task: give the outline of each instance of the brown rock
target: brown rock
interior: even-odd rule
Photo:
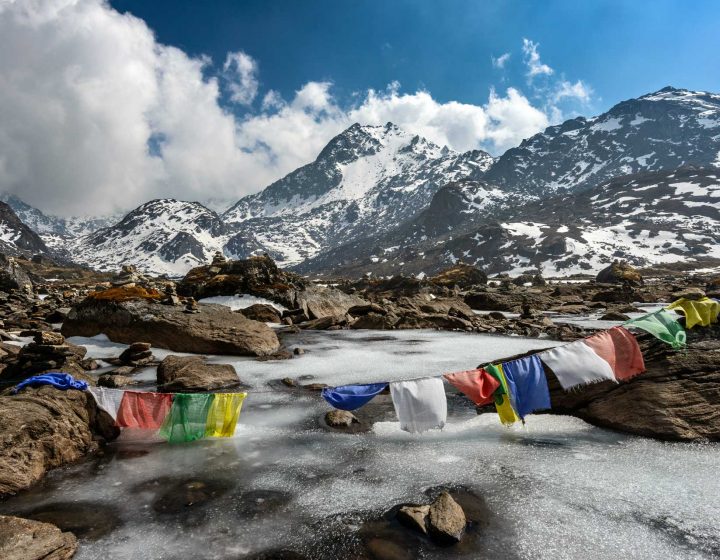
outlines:
[[[279,311],[272,306],[264,304],[255,304],[238,311],[244,315],[244,316],[255,321],[275,323],[277,324],[281,323],[281,315]]]
[[[226,364],[207,364],[204,358],[196,356],[168,356],[159,365],[157,371],[157,381],[163,391],[206,391],[239,386],[240,380],[233,366]]]
[[[35,389],[26,389],[20,395],[0,397],[0,496],[13,494],[34,484],[50,469],[71,463],[98,448],[98,439],[112,440],[118,436],[119,432],[109,415],[98,409],[95,400],[88,392],[71,390],[60,391],[48,386]]]
[[[609,311],[599,318],[601,320],[614,321],[626,321],[631,318],[623,313],[615,311]]]
[[[467,521],[463,510],[457,502],[452,498],[448,492],[444,491],[438,497],[429,507],[427,521],[428,533],[432,539],[440,544],[447,545],[454,544],[460,541],[464,535],[466,527]]]
[[[72,533],[62,531],[54,525],[21,518],[0,515],[0,557],[4,560],[68,560],[74,556],[78,545],[77,540]]]
[[[398,521],[407,527],[418,531],[424,534],[428,534],[426,522],[430,507],[429,505],[407,505],[400,508],[396,515]]]
[[[332,317],[345,316],[352,307],[366,304],[366,301],[356,296],[347,294],[337,289],[311,285],[304,290],[297,293],[295,298],[294,307],[302,309],[311,320],[328,317]]]
[[[39,345],[63,345],[65,341],[64,337],[60,333],[49,331],[38,331],[34,337],[34,342]]]
[[[266,324],[248,319],[241,314],[233,312],[225,306],[205,304],[201,306],[202,314],[187,314],[179,307],[161,305],[145,301],[131,301],[119,302],[87,299],[71,311],[62,329],[65,336],[93,336],[104,333],[113,341],[130,344],[141,338],[156,347],[185,352],[217,354],[253,355],[260,356],[275,353],[281,345],[276,334]]]
[[[130,377],[122,375],[114,375],[106,374],[98,377],[97,385],[101,387],[114,388],[121,388],[135,383],[135,381]]]
[[[362,329],[387,330],[392,329],[399,319],[394,313],[380,314],[372,312],[357,318],[349,327],[353,329]]]
[[[350,411],[339,410],[333,409],[335,410],[328,411],[325,416],[325,421],[328,426],[336,428],[345,428],[349,427],[354,423],[359,423],[359,421]]]
[[[630,285],[639,286],[643,284],[643,279],[641,274],[633,267],[625,261],[615,261],[614,263],[598,273],[596,277],[596,282],[600,283],[613,284],[618,283]]]

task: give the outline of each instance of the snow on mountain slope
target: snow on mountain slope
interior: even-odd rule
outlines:
[[[541,197],[562,188],[588,188],[618,176],[647,171],[671,170],[685,165],[706,166],[720,166],[720,95],[672,88],[668,87],[654,93],[619,103],[603,114],[589,119],[581,117],[548,128],[543,132],[523,141],[520,146],[509,150],[499,158],[484,177],[488,181],[508,190],[523,192],[532,196]]]
[[[182,276],[191,268],[209,261],[215,251],[221,250],[226,240],[224,225],[216,213],[198,203],[177,201],[173,199],[152,200],[132,211],[118,223],[83,237],[71,251],[75,261],[100,270],[117,270],[124,264],[133,264],[143,272],[173,276]]]
[[[391,123],[384,126],[366,126],[354,125],[330,141],[315,161],[289,174],[260,193],[242,199],[222,216],[225,222],[239,230],[244,239],[251,230],[254,239],[283,265],[297,264],[324,249],[366,234],[368,230],[387,231],[422,210],[440,187],[454,180],[481,175],[493,162],[492,156],[478,150],[461,154],[439,147],[420,137],[403,131]],[[225,252],[235,256],[243,256],[237,249],[243,245],[231,240]]]
[[[48,249],[40,237],[25,224],[21,221],[10,206],[4,202],[0,202],[0,252],[13,255],[22,254],[28,255],[42,253],[48,253]]]
[[[619,178],[585,191],[570,193],[563,191],[554,197],[517,206],[503,201],[482,219],[461,222],[459,226],[445,231],[435,222],[439,235],[420,238],[409,236],[404,241],[395,236],[377,236],[338,248],[302,265],[305,272],[347,273],[355,276],[370,272],[384,275],[398,272],[431,273],[459,260],[479,266],[491,273],[504,272],[517,273],[531,269],[541,269],[545,275],[564,275],[596,272],[619,257],[639,266],[667,263],[687,263],[720,262],[720,169],[710,168],[699,169],[686,167],[670,172],[643,173]]]

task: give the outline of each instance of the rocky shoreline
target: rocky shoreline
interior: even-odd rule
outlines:
[[[26,269],[22,261],[9,258],[0,276],[0,497],[14,495],[38,482],[48,470],[77,461],[119,435],[111,420],[86,393],[39,388],[8,396],[9,387],[38,372],[62,370],[90,383],[119,388],[134,383],[133,375],[144,367],[156,367],[160,391],[208,391],[240,386],[242,381],[231,365],[208,364],[200,357],[155,359],[151,348],[193,353],[250,356],[265,360],[301,359],[302,349],[283,348],[284,334],[306,330],[370,329],[375,330],[437,329],[573,341],[591,332],[556,317],[593,315],[606,320],[623,321],[641,303],[667,302],[684,295],[719,294],[720,280],[706,276],[688,276],[644,282],[638,272],[618,264],[607,269],[593,282],[551,284],[538,275],[488,278],[478,269],[460,264],[432,278],[400,277],[316,284],[296,274],[278,269],[268,256],[241,261],[227,261],[218,255],[211,265],[194,269],[180,282],[142,276],[130,266],[112,277],[83,274],[60,281],[44,279],[40,262]],[[648,335],[639,336],[648,372],[623,384],[599,383],[565,393],[552,375],[548,376],[554,413],[574,415],[597,426],[658,439],[686,441],[720,441],[720,327],[689,330],[687,351],[675,352]],[[37,550],[53,549],[46,558],[71,558],[77,544],[67,534],[17,519],[0,517],[0,550],[16,550],[25,533],[35,535]],[[65,336],[93,336],[104,333],[110,340],[131,345],[98,377],[98,362],[86,358],[86,349],[66,342]],[[224,306],[197,302],[202,298],[245,294],[270,301],[233,311]],[[399,517],[422,533],[432,527],[432,506],[412,504]],[[373,417],[357,417],[327,418],[328,429],[354,432],[367,428]],[[287,379],[284,391],[319,389]],[[53,264],[46,273],[58,275],[58,267]],[[21,346],[18,342],[30,335],[33,341]],[[21,540],[7,539],[8,530]]]

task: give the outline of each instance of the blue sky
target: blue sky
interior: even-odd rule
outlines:
[[[720,91],[720,3],[709,1],[526,1],[404,0],[382,1],[239,1],[115,0],[111,5],[143,18],[156,33],[160,42],[178,46],[192,55],[206,54],[221,63],[227,51],[244,51],[259,63],[261,88],[272,88],[288,98],[307,81],[333,81],[333,91],[340,99],[349,100],[354,92],[383,88],[390,82],[399,81],[404,91],[427,89],[440,103],[453,100],[477,104],[486,102],[490,87],[515,86],[531,97],[521,50],[523,37],[538,43],[543,62],[571,81],[581,80],[594,91],[589,107],[577,110],[602,112],[617,102],[668,86]],[[503,70],[494,68],[490,59],[508,52],[511,56]]]
[[[17,195],[37,208],[60,215],[123,211],[156,197],[232,202],[257,191],[316,158],[327,142],[352,124],[383,125],[390,120],[406,131],[458,151],[484,149],[496,157],[552,124],[580,115],[595,116],[618,102],[671,85],[720,93],[720,1],[642,1],[336,0],[231,1],[227,0],[37,0],[0,3],[0,190]]]

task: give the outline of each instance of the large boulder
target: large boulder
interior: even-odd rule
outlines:
[[[87,298],[72,310],[62,328],[64,336],[93,336],[104,333],[111,341],[130,344],[142,339],[154,347],[183,352],[261,356],[275,353],[281,347],[275,332],[263,323],[251,320],[239,313],[234,313],[223,305],[201,304],[199,313],[186,313],[181,307],[162,305],[148,300],[118,301]]]
[[[474,286],[482,285],[483,286],[487,284],[487,276],[485,272],[473,266],[462,263],[458,263],[453,266],[442,271],[429,280],[434,284],[450,288],[468,289]]]
[[[48,470],[71,463],[98,449],[99,441],[116,439],[119,433],[110,416],[98,408],[94,399],[88,392],[72,390],[60,391],[48,386],[35,389],[25,389],[18,396],[0,396],[0,497],[16,493],[29,487],[42,478]]]
[[[294,292],[303,288],[305,284],[304,279],[298,275],[281,270],[269,256],[257,256],[242,260],[234,260],[223,262],[217,260],[210,265],[197,267],[190,270],[177,287],[178,294],[199,299],[215,296],[242,294],[251,294],[289,305],[293,297]]]
[[[167,356],[160,364],[157,369],[157,381],[161,391],[189,392],[214,390],[235,387],[240,384],[240,380],[233,366],[226,364],[207,364],[204,358],[197,356]]]
[[[56,525],[16,517],[0,515],[0,557],[4,560],[68,560],[74,556],[78,545],[76,537],[71,532],[62,532]]]
[[[32,289],[32,282],[28,275],[13,257],[9,257],[0,253],[0,291],[22,290],[24,291]]]
[[[367,301],[357,296],[347,294],[337,289],[311,285],[304,290],[296,293],[293,307],[301,309],[310,319],[318,319],[326,317],[333,317],[342,316],[346,314],[350,308],[362,305],[367,305]]]
[[[265,304],[254,304],[246,308],[238,310],[246,317],[256,321],[274,323],[278,324],[281,323],[281,314],[275,307]]]
[[[628,284],[634,286],[639,286],[644,284],[643,279],[641,274],[633,267],[625,261],[615,261],[609,266],[599,272],[596,277],[596,283],[619,284]]]

